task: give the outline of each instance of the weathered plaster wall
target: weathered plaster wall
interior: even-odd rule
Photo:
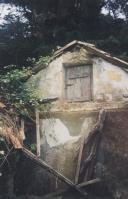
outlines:
[[[43,159],[54,168],[61,172],[62,174],[66,176],[72,180],[74,180],[76,166],[77,164],[77,159],[80,143],[80,137],[84,134],[87,138],[89,133],[92,129],[96,123],[97,119],[97,113],[87,113],[89,114],[81,113],[61,113],[57,114],[57,113],[50,118],[44,119],[40,119],[40,125],[41,149],[41,158]]]
[[[63,97],[64,99],[64,86],[65,88],[64,81],[64,70],[63,63],[67,63],[71,64],[76,63],[74,64],[82,63],[89,60],[86,58],[88,57],[87,52],[83,49],[79,50],[81,51],[73,52],[69,52],[54,60],[50,63],[48,67],[43,69],[36,74],[31,77],[28,81],[27,85],[34,90],[35,94],[41,98],[50,98],[57,97],[62,99]]]
[[[65,82],[64,84],[65,77],[64,68],[64,64],[80,64],[87,63],[85,64],[92,63],[93,65],[92,86],[92,90],[93,102],[97,102],[102,103],[100,102],[122,101],[126,102],[128,99],[126,96],[128,96],[128,83],[127,85],[128,77],[128,73],[123,70],[123,69],[108,62],[99,57],[93,57],[93,58],[89,55],[87,51],[81,48],[82,49],[77,50],[73,52],[68,52],[64,54],[50,63],[48,67],[42,70],[35,75],[34,75],[29,79],[28,84],[29,86],[33,87],[37,95],[41,98],[49,98],[58,97],[59,99],[59,103],[61,107],[66,103],[65,98]]]
[[[127,99],[123,97],[127,95],[128,95],[128,83],[127,85],[128,79],[128,73],[126,72],[122,69],[121,68],[110,63],[109,63],[101,58],[94,58],[93,63],[93,93],[94,101],[117,101],[122,100],[126,101]]]
[[[32,76],[28,81],[27,85],[31,88],[32,88],[34,92],[38,97],[42,99],[43,98],[57,97],[61,97],[62,87],[63,82],[62,81],[62,57],[61,57],[48,64],[50,65],[37,73],[38,74],[32,75]]]

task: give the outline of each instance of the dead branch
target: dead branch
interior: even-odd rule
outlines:
[[[8,163],[8,160],[7,159],[13,149],[13,146],[6,155],[3,160],[1,164],[0,163],[0,168],[2,168],[2,167],[7,160]]]
[[[8,142],[12,144],[15,149],[21,149],[23,147],[21,141],[20,143],[20,139],[19,138],[21,137],[17,137],[19,136],[15,134],[12,130],[12,128],[7,127],[5,128],[4,128],[0,134],[3,138],[5,138]]]
[[[22,148],[23,142],[22,136],[23,134],[22,130],[17,121],[17,117],[15,116],[11,118],[11,114],[10,116],[9,113],[5,110],[0,112],[0,120],[2,124],[1,128],[0,129],[0,136],[2,136],[7,142],[12,144],[14,148],[18,149]]]

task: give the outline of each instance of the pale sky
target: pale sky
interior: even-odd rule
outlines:
[[[10,6],[10,4],[6,4],[6,5],[3,3],[1,3],[0,6],[0,23],[1,25],[4,21],[5,14],[6,15],[10,13],[8,12],[15,12],[16,10],[15,6]],[[108,12],[104,7],[102,10],[103,15],[104,14],[108,14]],[[119,17],[121,18],[125,18],[124,17],[121,13]]]
[[[1,3],[0,6],[0,23],[1,25],[4,21],[4,19],[5,15],[9,14],[11,12],[15,12],[15,10],[16,10],[14,6],[10,6],[9,4],[4,5],[6,4]]]
[[[106,15],[110,12],[107,10],[108,9],[103,8],[102,9],[102,13]],[[120,18],[124,19],[125,18],[124,15],[120,13],[119,15],[119,19]],[[111,14],[112,16],[112,13]]]

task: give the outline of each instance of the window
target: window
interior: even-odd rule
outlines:
[[[91,67],[90,65],[87,65],[83,66],[71,66],[65,67],[65,91],[66,99],[69,101],[90,101],[91,99]]]

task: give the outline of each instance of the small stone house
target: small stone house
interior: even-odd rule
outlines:
[[[28,85],[33,87],[38,94],[40,99],[50,102],[50,107],[48,111],[41,110],[41,109],[36,112],[37,126],[36,128],[37,132],[37,149],[41,158],[65,176],[74,182],[76,173],[78,159],[78,155],[80,148],[80,142],[82,135],[86,138],[89,136],[89,133],[93,128],[97,121],[99,111],[102,109],[112,112],[118,111],[123,109],[127,110],[128,104],[128,63],[116,58],[105,52],[97,48],[91,44],[79,41],[73,41],[55,52],[47,67],[43,68],[32,76],[28,81]],[[103,162],[103,156],[99,159]]]

